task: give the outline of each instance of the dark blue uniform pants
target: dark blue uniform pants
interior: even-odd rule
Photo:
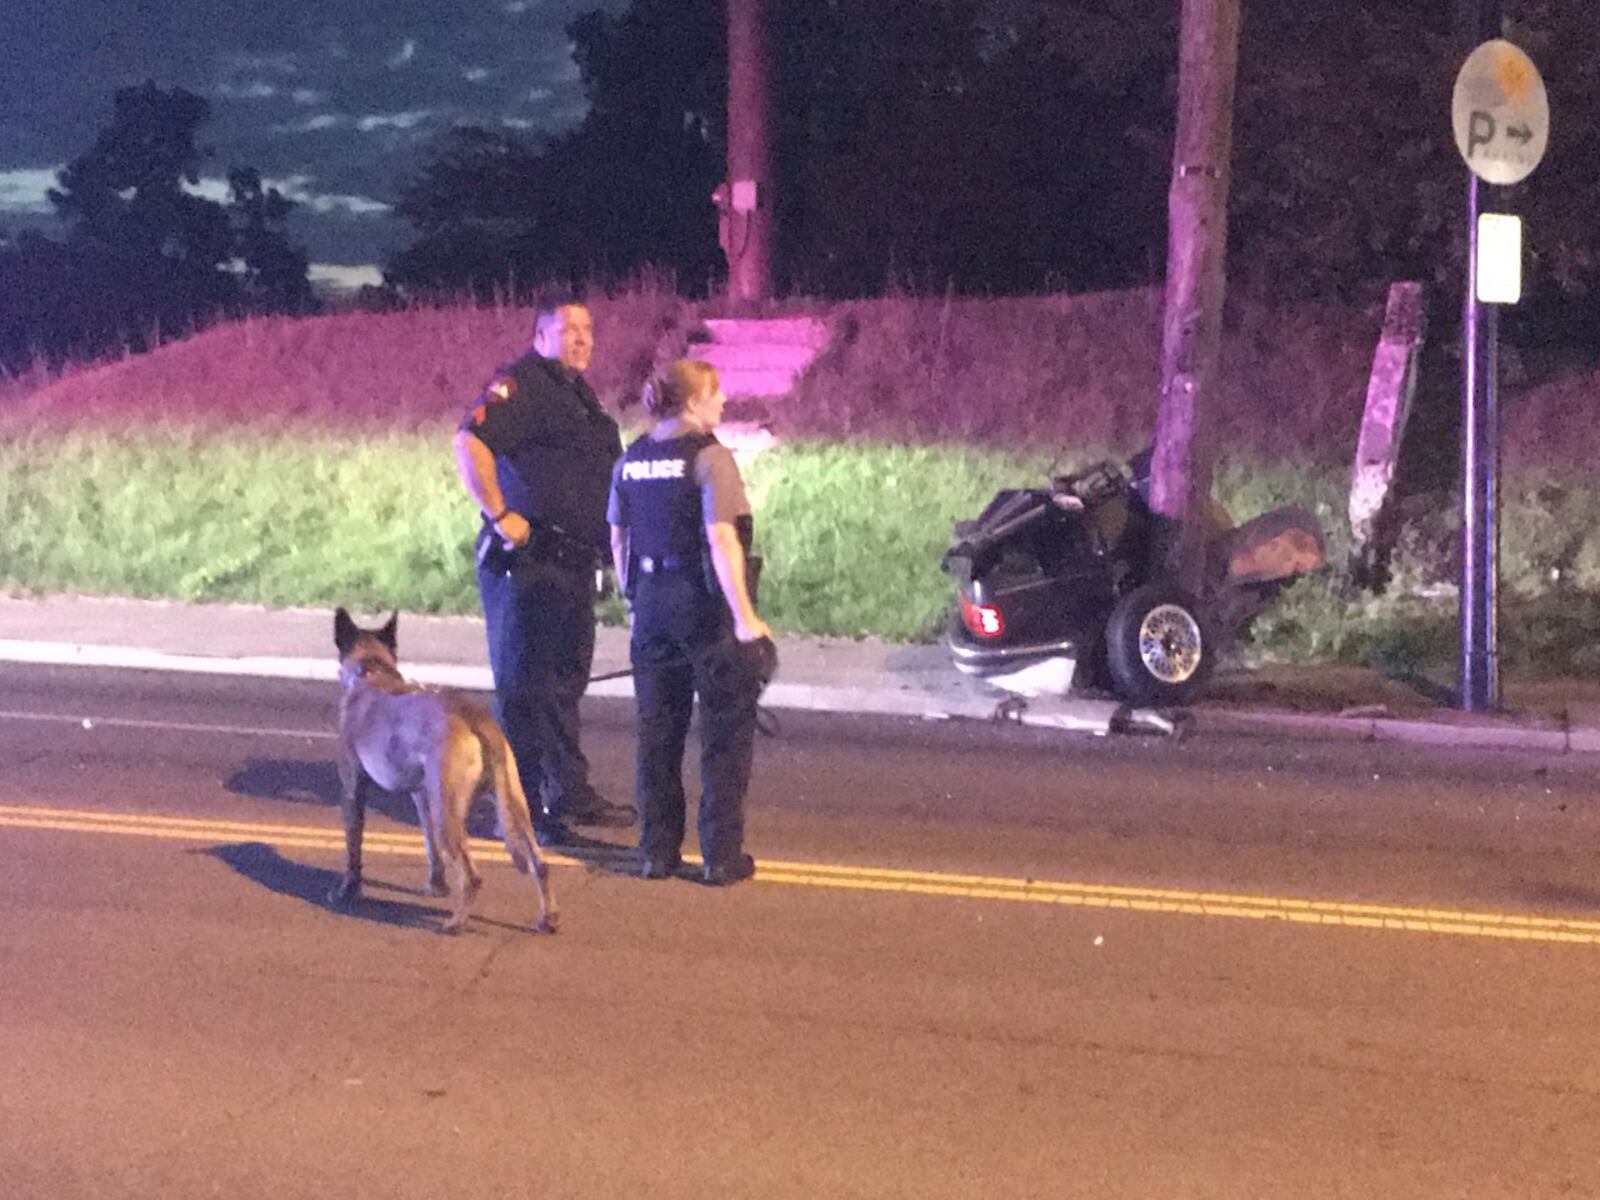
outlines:
[[[595,645],[595,599],[593,569],[519,559],[509,575],[479,569],[478,580],[484,609],[490,661],[496,693],[495,715],[506,734],[531,801],[537,793],[546,812],[556,816],[590,807],[594,799],[579,738],[579,705],[591,671]]]
[[[699,568],[640,576],[635,593],[631,653],[637,709],[636,801],[641,821],[640,849],[645,856],[666,861],[678,858],[685,835],[686,801],[681,768],[695,697],[700,698],[701,792],[698,820],[700,850],[705,863],[732,863],[743,851],[744,803],[750,782],[761,680],[743,647],[734,639],[726,604],[706,590]]]

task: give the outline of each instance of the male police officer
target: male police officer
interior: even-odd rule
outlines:
[[[496,695],[496,715],[507,735],[531,795],[536,785],[543,802],[534,824],[541,845],[572,840],[567,824],[630,825],[636,815],[631,807],[609,803],[592,788],[579,739],[579,704],[591,669],[595,642],[595,573],[607,545],[605,510],[612,466],[621,448],[618,428],[581,374],[590,365],[594,326],[587,306],[565,295],[540,304],[531,352],[499,370],[462,422],[455,439],[460,480],[482,512],[484,524],[478,539],[478,575]]]

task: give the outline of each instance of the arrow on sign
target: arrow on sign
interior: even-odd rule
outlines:
[[[1532,140],[1534,135],[1531,129],[1526,124],[1512,125],[1506,129],[1506,137],[1520,142],[1525,145]]]

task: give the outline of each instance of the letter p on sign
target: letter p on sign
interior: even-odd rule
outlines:
[[[1492,114],[1481,110],[1475,110],[1470,113],[1467,141],[1466,157],[1470,161],[1478,149],[1490,145],[1493,141],[1498,127]]]

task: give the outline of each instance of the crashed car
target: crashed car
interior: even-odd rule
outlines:
[[[1210,515],[1207,532],[1207,583],[1202,595],[1194,596],[1149,569],[1150,549],[1158,518],[1148,506],[1150,450],[1125,464],[1105,461],[1077,474],[1051,478],[1045,487],[999,491],[975,519],[957,523],[940,567],[956,580],[957,592],[946,641],[960,671],[1024,696],[1060,695],[1076,686],[1109,691],[1133,707],[1179,707],[1201,694],[1220,651],[1292,581],[1326,564],[1325,542],[1316,518],[1295,506],[1274,510],[1235,528],[1219,508]]]

